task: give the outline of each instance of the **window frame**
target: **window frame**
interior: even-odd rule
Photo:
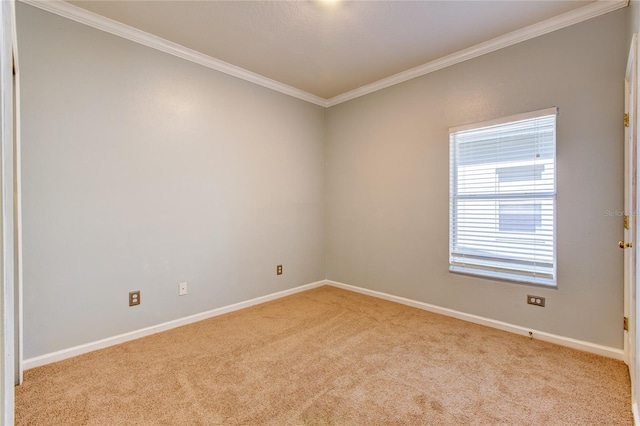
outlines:
[[[542,286],[546,288],[557,288],[557,151],[558,107],[553,107],[526,113],[513,115],[493,120],[449,128],[449,181],[449,272],[518,283]],[[483,194],[481,190],[475,193],[460,194],[460,188],[458,181],[460,167],[465,167],[458,164],[457,149],[461,142],[455,138],[462,132],[484,131],[489,132],[491,126],[507,125],[533,119],[538,119],[553,116],[553,150],[550,164],[553,164],[553,187],[552,191],[533,192],[521,191],[507,195],[499,193],[498,188],[491,194]],[[531,260],[521,262],[498,254],[500,250],[508,249],[508,243],[499,243],[499,239],[510,234],[531,234],[535,236],[537,223],[533,224],[534,232],[496,230],[495,253],[483,260],[481,255],[472,254],[468,248],[466,259],[464,251],[454,244],[458,241],[460,217],[459,201],[472,198],[475,194],[478,200],[495,201],[495,212],[500,226],[500,203],[505,202],[517,202],[534,204],[543,203],[553,211],[545,217],[551,217],[552,247],[551,264],[547,261],[538,264],[548,265],[544,273],[537,272],[535,255]],[[499,170],[505,170],[496,160],[477,163],[487,165],[496,165],[496,175],[499,179]],[[497,129],[494,137],[487,137],[486,141],[496,140],[500,133]],[[488,237],[491,233],[478,228],[478,232],[485,233]],[[511,177],[507,175],[507,179],[517,179],[517,173]],[[535,162],[531,163],[534,168],[541,166]],[[535,241],[529,250],[535,251]],[[522,238],[518,244],[522,244]]]

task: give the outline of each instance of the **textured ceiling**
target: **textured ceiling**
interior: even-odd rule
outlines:
[[[523,0],[501,1],[359,1],[328,2],[314,1],[92,1],[69,1],[80,7],[309,93],[327,99],[524,27],[584,6],[593,1],[531,1]]]

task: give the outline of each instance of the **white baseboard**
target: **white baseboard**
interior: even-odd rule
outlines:
[[[333,281],[327,280],[327,284],[335,287],[344,289],[410,306],[451,317],[529,337],[530,336],[536,339],[553,343],[560,345],[620,360],[624,360],[624,351],[620,349],[609,347],[575,339],[556,335],[511,324],[446,308],[380,292]]]
[[[277,299],[327,284],[324,280],[267,295],[204,312],[141,329],[62,350],[23,360],[22,367],[26,370],[62,360],[100,349],[179,327],[231,312]]]
[[[638,406],[636,402],[633,402],[632,405],[632,411],[634,419],[634,425],[638,426],[639,424],[640,426],[640,416],[638,410]]]
[[[533,338],[620,360],[624,359],[623,350],[556,335],[511,324],[409,299],[329,280],[323,280],[219,308],[141,329],[58,351],[23,360],[22,365],[24,371],[29,369],[59,361],[86,353],[136,339],[224,314],[294,294],[324,285],[328,285],[398,303],[436,313],[487,326],[525,336],[532,332]],[[637,408],[634,404],[634,415],[639,426]]]

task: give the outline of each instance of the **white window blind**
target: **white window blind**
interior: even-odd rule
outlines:
[[[546,285],[556,285],[555,211],[556,201],[556,107],[511,117],[495,121],[450,129],[450,271]]]

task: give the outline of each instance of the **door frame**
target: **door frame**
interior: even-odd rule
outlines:
[[[22,217],[21,160],[20,85],[20,71],[18,55],[16,17],[15,19],[15,7],[13,13],[14,24],[13,29],[14,37],[13,48],[14,84],[13,88],[14,102],[14,135],[12,173],[12,202],[11,206],[13,214],[13,255],[14,307],[14,329],[15,385],[21,385],[23,381],[23,276],[22,249]],[[18,0],[10,0],[13,2]]]
[[[16,300],[15,293],[18,286],[14,278],[14,256],[15,252],[14,233],[14,168],[15,161],[14,150],[17,141],[15,129],[16,125],[16,114],[14,89],[15,85],[14,68],[16,44],[15,19],[15,0],[0,2],[0,21],[2,25],[0,32],[0,125],[1,142],[0,147],[0,190],[2,194],[0,199],[0,300],[2,307],[0,318],[0,350],[2,357],[0,364],[0,376],[3,395],[0,399],[0,422],[9,425],[14,423],[14,389],[16,382],[16,363],[20,363],[19,356],[16,360]]]

